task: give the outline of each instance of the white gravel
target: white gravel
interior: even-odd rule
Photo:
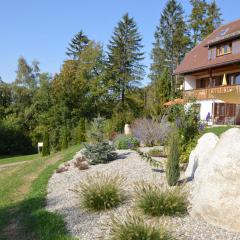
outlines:
[[[63,216],[71,235],[82,240],[107,239],[109,228],[108,224],[112,215],[123,216],[128,212],[133,210],[133,205],[131,200],[126,201],[125,203],[116,209],[98,214],[99,213],[90,213],[83,210],[79,207],[79,195],[72,190],[77,188],[80,181],[84,179],[88,174],[93,174],[97,172],[111,173],[118,174],[126,178],[126,190],[131,194],[134,184],[139,181],[158,182],[161,184],[166,184],[165,179],[165,174],[161,171],[152,168],[149,164],[142,160],[140,158],[136,152],[128,150],[118,150],[119,159],[106,164],[101,164],[92,166],[87,170],[81,171],[74,167],[73,160],[69,162],[70,166],[68,172],[59,173],[55,173],[50,180],[48,185],[47,206],[47,211],[56,212]],[[188,215],[180,218],[162,218],[161,220],[173,233],[178,239],[191,240],[240,240],[240,234],[228,232],[220,228],[208,224],[201,220],[193,218]]]

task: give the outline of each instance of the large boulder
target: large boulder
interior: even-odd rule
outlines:
[[[208,222],[219,226],[229,230],[240,232],[240,158],[240,130],[236,128],[232,128],[221,135],[219,142],[213,150],[206,157],[204,166],[201,167],[201,171],[196,172],[190,201],[192,206],[191,214],[195,216],[200,216]]]
[[[185,172],[185,177],[188,178],[193,178],[195,173],[196,169],[201,167],[202,165],[204,166],[205,165],[206,157],[209,153],[209,152],[213,150],[217,143],[218,143],[219,139],[215,134],[211,133],[206,133],[199,139],[197,145],[193,151],[191,153],[189,157],[189,162],[187,168]]]

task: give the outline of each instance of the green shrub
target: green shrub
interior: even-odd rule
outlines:
[[[145,214],[153,216],[161,216],[163,215],[168,216],[181,215],[187,213],[187,199],[185,193],[178,187],[171,189],[163,189],[157,185],[141,183],[136,186],[136,203],[138,208],[142,209]]]
[[[187,144],[187,145],[183,147],[183,145],[180,149],[180,163],[188,163],[190,154],[192,150],[196,147],[197,143],[197,138],[194,139]]]
[[[177,183],[180,176],[179,159],[179,144],[180,146],[179,139],[179,135],[176,129],[173,129],[171,133],[170,134],[168,146],[169,147],[169,151],[166,169],[166,175],[169,186],[175,186]]]
[[[43,142],[42,156],[45,156],[50,155],[50,147],[49,136],[48,131],[45,131],[43,141]]]
[[[90,164],[106,163],[113,160],[117,157],[117,155],[114,151],[114,146],[109,145],[109,144],[104,138],[105,134],[104,133],[104,119],[99,117],[99,118],[94,119],[91,129],[88,134],[88,136],[91,142],[90,144],[86,144],[85,147],[84,154]]]
[[[158,149],[154,148],[156,149],[151,149],[148,151],[148,155],[150,155],[152,157],[166,157],[166,155],[165,151]]]
[[[110,209],[116,207],[124,201],[125,197],[125,193],[122,187],[123,187],[124,179],[118,175],[111,175],[98,173],[95,175],[87,177],[86,181],[80,183],[80,189],[77,191],[80,193],[81,201],[81,207],[91,211],[100,211]]]
[[[114,144],[117,149],[134,149],[139,146],[139,144],[138,140],[134,137],[130,135],[120,135],[115,139]]]
[[[168,232],[164,230],[164,228],[160,226],[156,226],[148,224],[140,217],[136,216],[128,215],[126,219],[127,220],[122,221],[118,219],[113,219],[112,222],[112,227],[110,233],[110,240],[173,240],[173,238]]]

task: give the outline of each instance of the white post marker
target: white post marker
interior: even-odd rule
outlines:
[[[41,149],[42,151],[43,146],[43,142],[38,142],[38,152],[39,154]]]

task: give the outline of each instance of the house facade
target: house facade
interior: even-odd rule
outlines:
[[[222,124],[240,125],[240,19],[222,26],[217,29],[187,54],[181,64],[176,69],[174,72],[175,75],[180,75],[184,76],[183,95],[184,100],[189,101],[194,98],[200,106],[200,116],[201,120],[206,120],[210,124]]]

